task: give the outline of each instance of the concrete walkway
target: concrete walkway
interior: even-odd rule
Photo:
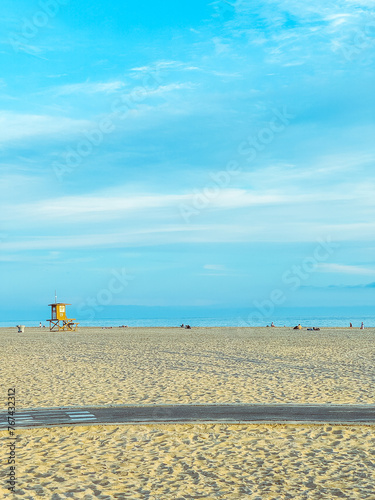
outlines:
[[[15,415],[15,428],[51,427],[56,426],[97,424],[127,424],[174,423],[280,423],[355,424],[370,424],[375,425],[375,405],[297,405],[293,404],[275,405],[232,405],[186,405],[140,406],[92,407],[55,409],[33,409],[19,410]],[[13,422],[3,410],[0,414],[0,430],[5,430]]]

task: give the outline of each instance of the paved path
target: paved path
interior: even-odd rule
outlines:
[[[375,425],[375,405],[296,405],[292,404],[280,405],[177,405],[155,406],[126,406],[116,407],[53,409],[19,410],[15,416],[15,428],[45,427],[84,424],[176,423],[258,423],[343,423],[356,424],[365,423]],[[0,430],[5,430],[12,421],[8,421],[8,416],[3,410],[0,414]]]

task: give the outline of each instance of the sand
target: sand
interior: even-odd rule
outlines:
[[[18,408],[41,407],[137,404],[277,403],[312,403],[363,404],[374,403],[375,345],[375,329],[364,330],[332,329],[318,332],[296,331],[289,328],[202,328],[187,330],[166,328],[82,329],[75,333],[52,333],[44,330],[27,328],[24,334],[18,334],[14,329],[0,329],[0,342],[3,347],[0,354],[0,378],[5,387],[17,386]]]
[[[27,328],[23,335],[14,329],[0,329],[0,376],[5,397],[7,387],[17,387],[17,409],[66,406],[183,403],[301,403],[374,404],[375,329],[361,330],[329,329],[318,332],[294,331],[288,328],[264,329],[202,328],[189,331],[177,329],[81,329],[75,333],[51,333],[44,330]],[[148,425],[66,427],[47,429],[18,429],[17,470],[18,481],[16,498],[31,499],[146,499],[161,500],[216,499],[251,499],[258,500],[347,498],[351,500],[375,499],[375,430],[374,426],[280,425],[185,425]],[[11,498],[4,488],[8,468],[0,467],[0,498]],[[0,433],[1,446],[6,443],[7,433]]]
[[[250,425],[159,425],[155,426],[114,426],[70,427],[19,431],[18,472],[18,485],[17,498],[32,499],[131,499],[169,500],[212,499],[232,500],[237,499],[269,500],[284,499],[328,499],[342,498],[363,500],[375,498],[375,427]],[[4,469],[0,471],[0,498],[12,497],[2,487],[4,480]]]

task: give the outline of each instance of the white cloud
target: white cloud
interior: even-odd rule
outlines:
[[[204,269],[216,271],[225,271],[226,269],[224,265],[209,264],[205,264],[207,265],[204,265]]]
[[[157,61],[153,64],[147,65],[140,67],[135,67],[130,71],[139,72],[154,72],[160,70],[160,69],[179,68],[184,66],[184,63],[177,61],[172,61]]]
[[[49,60],[41,54],[47,51],[47,48],[45,47],[38,46],[27,43],[27,39],[23,38],[19,38],[18,35],[11,34],[8,40],[0,42],[13,47],[11,48],[17,52],[23,52],[30,55],[43,60]]]
[[[204,232],[212,228],[207,226],[193,226],[179,225],[128,230],[115,233],[103,233],[68,236],[49,236],[33,237],[28,239],[13,241],[6,241],[2,243],[1,247],[3,251],[20,251],[43,250],[50,250],[71,248],[110,247],[152,246],[156,244],[162,244],[171,241],[187,242],[191,239],[190,233],[200,232]],[[197,241],[200,241],[199,236]]]
[[[169,70],[192,71],[198,71],[201,69],[194,65],[180,61],[157,61],[152,64],[139,67],[135,67],[130,70],[135,74],[139,74],[144,77],[144,74],[157,75],[161,78],[161,74],[158,73],[164,70]]]
[[[141,86],[134,88],[130,91],[125,94],[121,94],[121,98],[125,101],[129,99],[131,101],[144,99],[148,97],[159,96],[171,92],[179,90],[192,89],[196,87],[196,85],[189,82],[184,83],[173,83],[165,85],[160,85],[153,89],[146,86]]]
[[[97,217],[100,215],[108,220],[120,217],[127,213],[132,217],[136,211],[140,211],[173,206],[187,199],[186,195],[143,195],[133,196],[126,193],[122,196],[101,195],[97,196],[70,196],[47,200],[30,204],[19,205],[15,212],[14,207],[4,207],[4,211],[17,217],[22,219],[28,214],[29,219],[32,217],[39,221],[45,221],[57,219],[65,219],[69,220],[69,224],[80,222],[90,219],[93,216]]]
[[[288,211],[290,206],[301,207],[298,211],[293,210],[290,220],[296,222],[301,220],[300,215],[311,209],[313,204],[318,208],[317,221],[322,213],[319,209],[321,203],[346,201],[352,200],[352,207],[349,213],[353,215],[358,206],[371,208],[371,195],[365,190],[360,190],[352,186],[352,193],[347,190],[332,190],[332,192],[320,192],[301,193],[296,187],[289,187],[286,195],[285,190],[255,189],[251,190],[230,188],[220,188],[212,183],[194,192],[182,193],[131,193],[126,186],[99,192],[92,195],[66,196],[25,203],[12,204],[3,202],[2,212],[8,224],[14,223],[22,226],[26,220],[40,225],[47,224],[57,219],[64,223],[63,218],[70,225],[93,221],[115,221],[119,219],[142,218],[146,212],[162,220],[180,218],[189,213],[196,214],[188,220],[193,222],[210,217],[218,218],[218,213],[225,215],[230,211],[243,209],[242,214],[246,215],[246,209],[274,207]],[[16,176],[3,179],[12,185],[18,182]],[[265,212],[259,211],[258,218],[269,220]],[[353,223],[353,228],[360,229],[360,224]],[[332,222],[337,220],[333,215]],[[337,227],[333,224],[326,227]]]
[[[358,275],[366,275],[368,276],[375,275],[375,269],[358,267],[358,266],[347,265],[331,263],[320,263],[316,268],[322,272],[329,273],[347,274]]]
[[[247,224],[233,223],[220,224],[206,223],[185,224],[177,219],[172,223],[167,223],[161,219],[156,222],[147,214],[143,219],[139,220],[122,221],[108,233],[106,226],[100,226],[99,232],[91,233],[88,228],[93,226],[85,226],[80,234],[72,235],[72,227],[69,228],[68,235],[62,226],[55,224],[55,231],[59,230],[60,235],[43,236],[43,229],[38,229],[42,236],[22,237],[18,230],[16,236],[10,235],[1,243],[1,252],[44,250],[59,250],[69,248],[126,248],[173,244],[218,243],[252,243],[256,242],[285,243],[317,242],[329,236],[332,241],[372,241],[375,230],[375,224],[369,224],[365,227],[358,228],[355,224],[350,225],[324,226],[318,223],[302,223],[290,222],[282,225],[271,220],[255,220]],[[361,274],[375,274],[374,270],[366,270],[362,268],[358,268]],[[96,220],[95,227],[99,227]],[[216,272],[208,269],[206,271]]]
[[[333,14],[326,16],[326,20],[330,22],[333,27],[336,27],[346,23],[353,18],[353,14],[344,13],[340,13],[338,14]]]
[[[110,192],[100,193],[94,196],[69,196],[54,198],[27,204],[18,204],[17,207],[12,206],[3,206],[2,211],[10,219],[29,220],[34,219],[40,222],[66,218],[70,224],[77,223],[92,219],[94,217],[104,220],[116,219],[127,215],[133,217],[136,212],[141,212],[152,209],[174,209],[176,215],[183,206],[196,210],[196,205],[199,195],[195,193],[155,194],[130,194],[124,190],[121,196],[116,189],[116,194]],[[309,201],[319,201],[315,195],[292,194],[288,195],[272,192],[260,194],[255,192],[242,189],[222,189],[216,191],[207,191],[207,204],[201,214],[212,209],[226,210],[258,206],[268,206],[305,203]],[[202,196],[205,197],[205,190],[202,190]]]
[[[25,139],[37,136],[47,136],[59,134],[72,134],[84,130],[93,124],[87,120],[78,120],[57,116],[22,114],[7,112],[0,112],[0,113],[0,143],[5,143],[9,141]]]
[[[125,83],[117,80],[118,81],[104,82],[88,82],[72,84],[65,85],[53,88],[53,91],[58,95],[68,95],[80,93],[87,94],[104,93],[111,94],[117,92],[125,87]]]

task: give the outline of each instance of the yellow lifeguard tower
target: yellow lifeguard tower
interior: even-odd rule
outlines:
[[[66,313],[66,306],[71,304],[62,303],[58,303],[56,295],[55,296],[55,303],[49,305],[51,308],[51,319],[46,320],[50,323],[50,331],[76,331],[77,327],[78,327],[78,323],[74,323],[75,319],[71,319],[67,318]]]

